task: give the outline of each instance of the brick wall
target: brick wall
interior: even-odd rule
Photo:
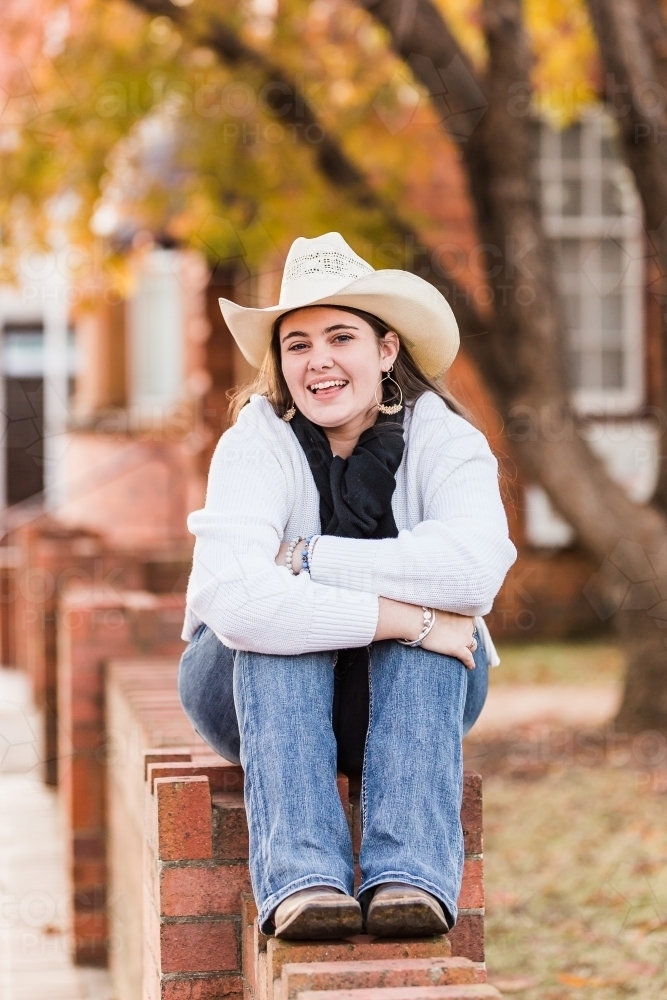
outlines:
[[[104,676],[106,663],[113,657],[163,656],[178,657],[184,646],[180,639],[184,602],[183,595],[154,595],[144,592],[125,592],[112,596],[89,587],[67,593],[62,599],[59,614],[58,645],[59,784],[66,827],[66,843],[73,894],[75,960],[83,964],[107,964],[106,869],[106,740],[104,706]]]
[[[12,534],[12,546],[4,550],[13,554],[14,569],[7,585],[6,602],[2,607],[10,623],[11,635],[19,638],[18,664],[29,675],[34,701],[42,713],[43,725],[41,755],[44,765],[44,777],[48,784],[57,784],[57,608],[62,595],[72,586],[93,586],[102,594],[113,597],[119,590],[146,590],[157,593],[184,592],[191,562],[191,546],[170,546],[155,550],[117,550],[109,548],[102,536],[85,530],[69,528],[46,516],[42,516]]]
[[[243,889],[248,886],[246,821],[242,793],[242,772],[231,765],[213,766],[164,762],[147,764],[146,798],[145,885],[144,910],[146,922],[144,973],[144,989],[147,1000],[183,1000],[192,996],[205,1000],[240,994],[241,950],[264,949],[264,957],[246,961],[246,995],[261,1000],[272,1000],[271,983],[280,976],[279,961],[294,961],[295,953],[305,962],[348,958],[357,961],[397,958],[437,958],[452,954],[467,961],[475,982],[485,979],[483,931],[483,878],[481,848],[481,780],[477,774],[466,774],[462,819],[466,843],[466,867],[459,903],[462,910],[458,925],[450,935],[426,941],[391,943],[361,936],[339,945],[339,955],[333,943],[288,943],[264,938],[243,913]],[[350,805],[346,778],[338,780],[343,802]]]
[[[138,661],[113,661],[108,666],[106,680],[107,757],[108,905],[111,974],[117,996],[123,1000],[141,1000],[142,992],[144,932],[143,928],[142,857],[144,810],[144,785],[146,762],[153,763],[165,758],[174,761],[190,761],[195,753],[198,760],[217,759],[195,733],[180,706],[176,685],[178,662],[171,660],[142,660]]]

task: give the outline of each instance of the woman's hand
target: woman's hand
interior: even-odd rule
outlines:
[[[473,639],[474,623],[474,618],[439,610],[436,613],[436,622],[421,644],[423,648],[434,652],[455,657],[461,660],[468,669],[475,669],[472,651],[477,647]]]
[[[300,572],[302,567],[302,552],[305,545],[305,541],[300,541],[293,551],[292,559],[293,569],[297,576]],[[287,551],[290,543],[287,541],[283,541],[280,546],[277,554],[275,558],[275,563],[282,567],[286,566],[285,560]]]
[[[467,669],[474,669],[475,665],[470,646],[474,648],[473,641],[474,618],[437,610],[435,623],[422,643],[423,649],[460,659]],[[375,641],[404,638],[412,640],[417,638],[423,626],[423,613],[421,607],[380,597],[378,623],[374,637]]]

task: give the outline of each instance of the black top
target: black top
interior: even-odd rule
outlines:
[[[404,453],[403,409],[396,415],[379,414],[375,424],[362,433],[352,454],[346,459],[334,455],[324,430],[297,411],[290,424],[306,456],[320,496],[320,517],[322,533],[341,537],[378,539],[396,537],[398,533],[393,514],[391,503],[396,484],[395,475]]]
[[[321,530],[325,534],[341,537],[382,539],[397,537],[398,533],[391,505],[396,483],[395,478],[405,447],[403,428],[404,408],[396,415],[380,414],[372,427],[363,432],[352,454],[346,459],[334,456],[324,430],[297,411],[291,422],[291,426],[306,456],[319,493]],[[346,774],[361,774],[369,714],[369,671],[371,646],[338,651],[335,661],[332,724],[338,746],[338,768]]]

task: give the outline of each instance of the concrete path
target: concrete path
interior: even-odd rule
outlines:
[[[609,683],[594,685],[523,685],[517,684],[498,685],[490,688],[486,704],[471,734],[471,738],[486,738],[502,734],[529,723],[551,723],[568,728],[590,729],[605,726],[615,715],[621,695],[620,685]]]
[[[69,941],[69,903],[62,834],[56,794],[41,781],[38,719],[30,703],[25,677],[14,671],[0,669],[0,1000],[114,1000],[108,973],[104,970],[77,968],[71,963]]]

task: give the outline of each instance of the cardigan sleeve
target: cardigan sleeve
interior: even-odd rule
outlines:
[[[251,419],[241,420],[221,437],[212,460],[204,509],[191,513],[187,525],[196,538],[187,596],[188,613],[209,626],[227,646],[261,653],[295,655],[307,652],[367,645],[372,641],[377,624],[378,596],[338,586],[313,582],[306,572],[296,576],[274,563],[288,518],[287,479],[277,456]]]
[[[508,535],[508,526],[499,491],[497,462],[482,434],[454,413],[443,420],[430,401],[420,415],[416,409],[412,420],[421,419],[422,425],[411,438],[410,449],[414,448],[407,474],[418,478],[424,518],[411,530],[401,530],[396,538],[379,540],[349,539],[323,535],[315,546],[311,569],[312,578],[318,582],[345,587],[403,601],[474,616],[487,614],[510,566],[516,558],[516,550]]]

